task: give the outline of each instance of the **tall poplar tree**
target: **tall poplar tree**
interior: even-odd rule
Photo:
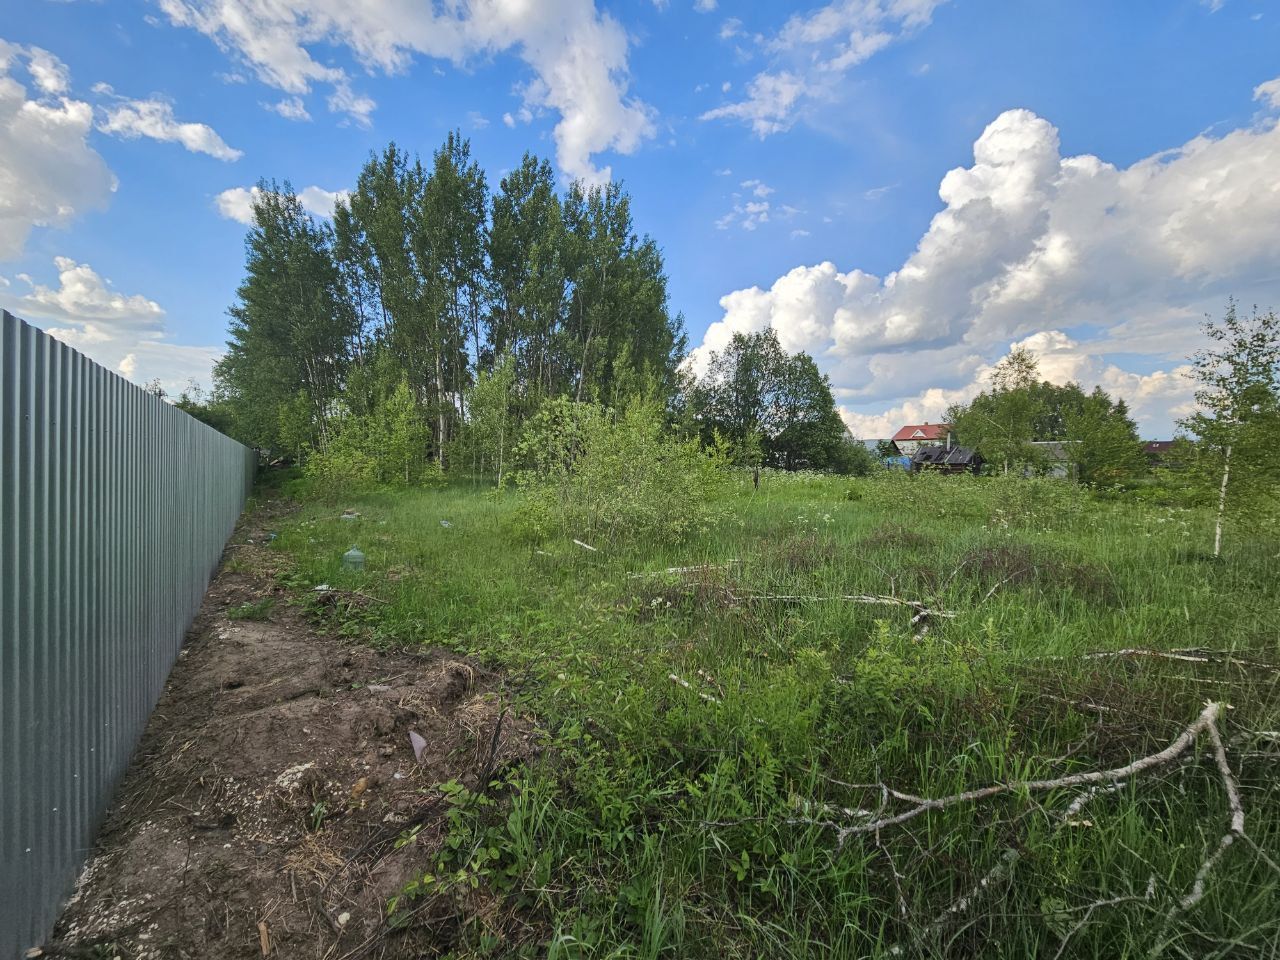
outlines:
[[[228,351],[214,369],[215,384],[231,410],[237,436],[252,445],[297,455],[303,442],[322,438],[331,401],[342,389],[353,340],[358,334],[358,321],[345,295],[332,250],[333,231],[311,219],[288,183],[261,182],[253,203],[253,222],[245,241],[246,275],[237,291],[237,301],[230,309]]]

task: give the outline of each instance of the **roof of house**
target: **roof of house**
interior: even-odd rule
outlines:
[[[1145,453],[1152,454],[1159,454],[1171,451],[1175,445],[1175,441],[1171,440],[1161,440],[1159,441],[1148,441],[1143,444],[1143,449]]]
[[[949,424],[926,424],[917,425],[907,425],[898,430],[891,439],[895,442],[913,440],[942,440],[952,431]]]
[[[1032,441],[1031,446],[1038,448],[1049,460],[1058,461],[1068,461],[1072,459],[1072,453],[1071,448],[1076,441]]]
[[[919,448],[912,458],[912,463],[917,464],[935,466],[968,466],[982,462],[981,456],[972,448],[957,446],[946,448],[939,446],[927,446]]]

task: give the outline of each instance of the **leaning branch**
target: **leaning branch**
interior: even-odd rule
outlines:
[[[838,849],[852,836],[872,833],[908,822],[926,813],[1010,793],[1032,793],[1099,784],[1109,784],[1128,779],[1170,762],[1186,752],[1201,734],[1209,730],[1215,731],[1221,708],[1219,703],[1209,702],[1195,721],[1164,749],[1120,767],[1097,771],[1084,772],[1051,779],[1016,781],[992,785],[943,797],[922,800],[906,810],[893,815],[855,824],[842,824],[831,820],[813,821],[812,825],[834,830]]]

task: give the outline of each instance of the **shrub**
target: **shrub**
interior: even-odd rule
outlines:
[[[405,382],[401,382],[386,399],[364,415],[346,413],[331,420],[321,446],[308,454],[305,467],[306,476],[322,491],[335,492],[379,486],[436,485],[443,483],[443,475],[438,465],[427,457],[427,448],[430,432]]]
[[[559,399],[548,401],[528,423],[514,455],[521,468],[514,479],[524,495],[519,522],[526,534],[538,539],[556,532],[593,543],[614,544],[623,540],[678,541],[714,522],[712,498],[727,478],[723,456],[717,451],[704,451],[696,441],[675,439],[664,432],[660,409],[652,403],[635,402],[620,415],[596,405]]]

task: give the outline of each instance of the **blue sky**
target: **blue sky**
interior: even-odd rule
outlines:
[[[241,272],[245,190],[261,177],[289,179],[320,215],[387,140],[428,155],[452,127],[464,131],[493,183],[529,149],[550,157],[563,177],[621,178],[632,193],[636,223],[665,249],[673,308],[685,313],[695,362],[735,331],[775,326],[785,347],[809,350],[831,377],[846,420],[861,437],[885,436],[903,422],[939,418],[946,405],[981,388],[991,365],[1016,342],[1032,347],[1049,377],[1101,384],[1131,401],[1147,436],[1167,435],[1189,401],[1184,358],[1199,345],[1197,323],[1233,293],[1248,303],[1280,307],[1280,7],[1263,0],[1184,0],[1154,4],[866,0],[791,5],[702,0],[594,4],[589,0],[471,0],[434,13],[409,0],[280,0],[270,6],[245,0],[24,0],[0,22],[0,303],[136,380],[207,381]]]

